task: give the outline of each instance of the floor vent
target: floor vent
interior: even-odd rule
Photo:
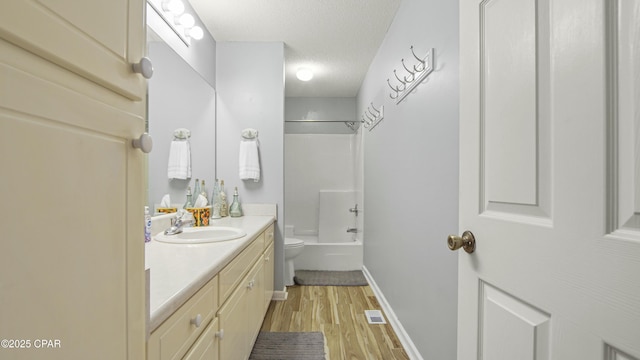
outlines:
[[[382,313],[380,310],[365,310],[365,315],[369,324],[386,324],[386,322]]]

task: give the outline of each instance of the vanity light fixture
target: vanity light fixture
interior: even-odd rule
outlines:
[[[184,13],[185,9],[184,3],[180,0],[170,0],[166,1],[162,1],[162,9],[166,12],[170,13],[175,17],[179,16]]]
[[[185,12],[185,5],[183,0],[156,0],[157,2],[161,2],[161,6],[162,11],[158,11],[158,7],[153,5],[155,1],[151,0],[146,1],[163,17],[165,21],[172,29],[183,41],[189,47],[191,39],[198,40],[202,39],[204,35],[203,29],[199,26],[195,25],[196,20],[192,14]]]
[[[308,81],[312,79],[314,75],[311,69],[302,67],[304,68],[299,68],[296,73],[296,76],[299,80],[304,81]]]
[[[185,13],[178,17],[175,17],[175,21],[176,25],[180,25],[184,27],[185,28],[190,28],[194,26],[195,25],[195,21],[194,17],[190,14],[189,13]]]
[[[202,28],[198,26],[195,26],[190,29],[189,28],[188,34],[190,37],[196,40],[199,40],[203,38],[204,34],[203,30]]]

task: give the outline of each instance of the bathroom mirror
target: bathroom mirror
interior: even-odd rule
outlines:
[[[182,207],[186,199],[186,191],[189,186],[193,188],[195,179],[204,179],[209,190],[215,178],[215,125],[216,113],[215,109],[216,99],[215,89],[179,55],[150,28],[148,28],[147,44],[149,57],[153,63],[154,73],[148,84],[148,130],[154,141],[153,151],[148,155],[148,204],[153,214],[165,193],[170,195],[172,205]],[[168,179],[168,161],[174,130],[179,128],[185,128],[191,131],[190,145],[191,155],[191,178],[184,180]]]

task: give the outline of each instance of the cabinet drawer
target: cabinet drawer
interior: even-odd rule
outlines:
[[[148,359],[155,360],[181,359],[194,342],[212,320],[218,305],[216,294],[217,280],[216,276],[193,296],[151,334],[148,343]]]
[[[229,296],[249,269],[255,260],[260,256],[264,249],[264,233],[262,233],[230,263],[219,273],[220,283],[220,304],[222,304]]]
[[[182,360],[215,360],[219,359],[219,346],[217,334],[218,332],[218,318],[216,317],[206,329],[194,345],[185,356]]]
[[[270,245],[273,243],[274,239],[275,229],[274,230],[274,225],[273,223],[264,231],[265,239],[265,249]]]

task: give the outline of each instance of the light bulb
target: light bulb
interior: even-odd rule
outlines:
[[[162,3],[162,7],[164,11],[169,12],[175,16],[179,16],[180,15],[184,12],[185,8],[184,3],[180,0],[169,0]]]
[[[307,68],[299,68],[296,74],[296,76],[299,80],[304,81],[308,81],[312,79],[313,77],[313,73],[311,69]]]
[[[176,19],[176,24],[181,25],[186,28],[190,28],[194,26],[195,22],[195,21],[194,17],[190,14],[186,13],[177,18]]]
[[[202,39],[204,35],[203,30],[202,28],[198,26],[195,26],[190,29],[189,29],[188,33],[191,38],[198,40]]]

